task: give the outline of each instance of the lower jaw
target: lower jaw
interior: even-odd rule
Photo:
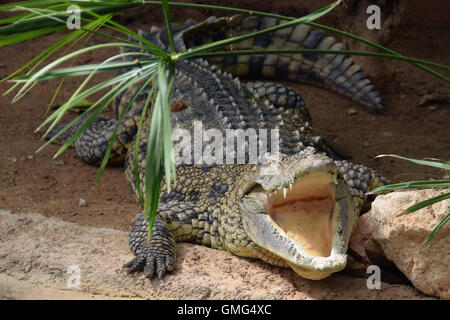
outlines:
[[[286,263],[300,276],[307,279],[312,280],[320,280],[324,279],[328,277],[332,274],[341,270],[344,269],[345,265],[339,270],[328,271],[312,270],[306,269],[296,265],[289,262]]]

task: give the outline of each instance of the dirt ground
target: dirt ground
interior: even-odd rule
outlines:
[[[140,210],[125,181],[121,167],[113,167],[105,170],[99,184],[93,185],[98,168],[83,164],[71,148],[56,159],[52,158],[59,146],[51,145],[39,153],[33,153],[42,143],[41,134],[33,132],[46,118],[45,111],[58,84],[54,82],[44,82],[36,85],[30,93],[17,103],[11,104],[12,95],[0,96],[0,209],[19,214],[33,212],[86,226],[127,230],[131,220]],[[425,106],[419,106],[425,98],[433,96],[450,96],[450,86],[426,73],[403,62],[391,61],[389,66],[394,70],[392,78],[386,80],[380,86],[385,108],[382,113],[376,114],[366,110],[335,94],[305,85],[289,84],[300,92],[311,112],[315,130],[340,150],[352,156],[352,161],[372,167],[393,181],[417,180],[443,177],[443,171],[413,165],[399,160],[373,159],[376,155],[393,153],[410,157],[420,158],[431,157],[450,161],[450,103],[432,102]],[[450,65],[450,46],[448,8],[433,13],[439,1],[430,1],[429,7],[420,7],[417,0],[412,2],[398,36],[389,44],[389,48],[408,56]],[[59,38],[63,32],[58,32],[38,39],[0,49],[0,79],[15,70]],[[120,18],[132,29],[148,29],[150,23],[161,24],[160,20],[151,18],[146,20],[134,11]],[[67,79],[56,101],[57,105],[63,103],[80,83],[79,79]],[[81,63],[92,63],[108,56],[108,51],[97,54],[83,56]],[[181,10],[174,10],[174,19],[180,21],[189,16]],[[282,14],[293,15],[290,6],[281,6],[278,11]],[[197,19],[209,15],[209,11],[195,13]],[[2,93],[9,88],[10,84],[1,83],[0,89]],[[88,205],[84,207],[77,205],[80,198],[85,199]],[[154,16],[160,17],[159,10],[154,10]],[[316,1],[313,8],[318,8],[321,1]],[[404,296],[400,298],[414,298],[416,295]],[[321,23],[327,24],[327,20],[322,18]],[[424,21],[424,16],[433,18]],[[329,25],[336,23],[331,19]],[[187,248],[196,248],[190,244]]]

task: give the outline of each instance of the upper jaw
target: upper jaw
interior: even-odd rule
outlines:
[[[302,277],[315,280],[323,279],[345,267],[347,260],[346,252],[349,238],[356,224],[357,218],[347,186],[341,177],[337,176],[337,169],[327,165],[310,168],[301,174],[297,175],[292,187],[290,180],[284,185],[278,183],[278,190],[270,188],[268,192],[263,185],[261,192],[252,192],[242,198],[240,204],[243,212],[242,217],[244,229],[253,242],[285,260],[288,265]],[[307,203],[308,199],[312,199],[313,203],[310,208]],[[321,236],[317,236],[321,231],[324,235],[322,240]],[[287,187],[288,191],[283,191]]]

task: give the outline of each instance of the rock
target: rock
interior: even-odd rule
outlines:
[[[367,243],[371,237],[373,230],[373,223],[370,214],[364,214],[359,217],[357,226],[351,236],[349,243],[349,250],[361,260],[366,264],[370,264],[369,258],[367,257],[366,248]]]
[[[357,226],[352,234],[349,243],[349,253],[346,271],[349,274],[356,277],[362,277],[367,278],[370,274],[367,273],[368,266],[375,265],[380,266],[381,272],[381,277],[384,282],[395,284],[410,284],[409,280],[401,273],[395,265],[385,257],[382,249],[378,243],[373,239],[372,235],[374,228],[372,218],[368,213],[360,216]]]
[[[88,205],[87,201],[85,199],[81,198],[78,200],[78,206],[83,207],[87,207]]]
[[[370,215],[373,225],[373,231],[372,236],[382,249],[386,257],[395,264],[398,268],[411,282],[416,288],[427,294],[443,298],[450,299],[450,275],[449,271],[450,261],[450,225],[444,226],[428,245],[423,245],[427,236],[449,211],[450,207],[450,200],[445,200],[407,215],[398,215],[410,206],[424,200],[449,191],[448,190],[423,190],[395,192],[385,195],[378,196],[372,204]]]
[[[350,116],[358,114],[358,111],[356,109],[352,108],[351,107],[348,111],[347,109],[347,115]]]

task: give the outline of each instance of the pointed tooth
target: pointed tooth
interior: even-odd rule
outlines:
[[[284,199],[286,199],[287,193],[288,189],[287,191],[287,188],[283,187],[283,195]]]

